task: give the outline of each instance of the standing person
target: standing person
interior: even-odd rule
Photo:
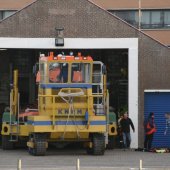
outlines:
[[[164,135],[167,135],[168,130],[169,132],[170,126],[170,113],[165,113],[166,123],[166,125]]]
[[[123,116],[123,118],[120,122],[122,132],[123,136],[124,149],[125,148],[129,148],[131,143],[131,142],[130,127],[130,125],[133,130],[134,133],[135,131],[135,130],[132,120],[128,117],[128,113],[126,111]],[[128,140],[128,144],[127,142]]]
[[[146,120],[144,124],[145,128],[145,135],[144,148],[145,150],[150,151],[152,144],[154,133],[156,132],[156,128],[154,120],[154,114],[155,113],[151,112],[150,113],[147,120]]]
[[[118,126],[120,127],[121,126],[120,123],[123,118],[123,116],[121,115],[118,120]]]
[[[118,140],[119,148],[123,148],[123,137],[121,128],[121,124],[120,123],[123,118],[123,116],[121,115],[118,120],[118,125],[117,132],[118,136],[117,134]]]

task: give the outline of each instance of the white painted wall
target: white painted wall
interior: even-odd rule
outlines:
[[[138,56],[138,48],[129,48],[129,57],[128,59],[129,63],[128,67],[129,75],[129,89],[128,94],[129,98],[128,102],[129,112],[129,116],[132,120],[134,124],[135,128],[135,133],[134,133],[131,131],[132,142],[131,145],[132,148],[138,148],[138,57],[135,56]]]
[[[66,38],[64,39],[65,43],[64,47],[56,47],[55,44],[55,39],[53,38],[11,38],[1,37],[0,40],[0,49],[10,49],[8,48],[21,49],[128,49],[129,53],[128,64],[129,72],[128,70],[129,76],[129,116],[132,120],[134,123],[136,131],[130,135],[132,135],[132,142],[131,147],[133,148],[137,148],[138,146],[138,39],[136,38]]]

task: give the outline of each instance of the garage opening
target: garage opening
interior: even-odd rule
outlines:
[[[51,51],[55,51],[57,54],[63,51],[66,55],[71,51],[76,52],[81,51],[84,55],[88,54],[92,56],[95,60],[100,60],[107,64],[108,69],[108,86],[112,93],[117,94],[117,95],[110,95],[110,104],[115,108],[115,112],[119,113],[120,108],[121,104],[124,107],[128,106],[129,115],[132,119],[137,130],[138,128],[138,38],[65,38],[65,44],[61,51],[55,45],[55,38],[0,38],[0,55],[3,62],[1,63],[0,72],[1,79],[0,80],[0,102],[2,106],[9,105],[10,78],[11,76],[10,68],[14,67],[13,64],[12,59],[15,60],[15,57],[22,56],[19,58],[23,59],[27,56],[30,62],[18,60],[20,65],[27,64],[29,72],[27,74],[26,78],[23,78],[20,74],[20,80],[20,84],[25,84],[21,88],[23,88],[22,93],[25,98],[21,101],[24,105],[31,104],[37,102],[37,86],[35,83],[35,77],[32,73],[32,66],[38,61],[38,57],[40,53],[47,53],[52,49]],[[125,80],[125,83],[120,84],[125,87],[124,96],[125,100],[120,100],[121,97],[118,96],[118,89],[118,80]],[[138,148],[138,131],[132,134],[132,144],[133,148]],[[122,69],[119,65],[123,65],[119,63],[116,67],[116,62],[121,61],[121,58],[123,63],[127,66],[126,69]],[[112,75],[120,68],[121,73],[118,71],[118,76],[114,76]],[[113,69],[113,63],[117,69]],[[116,79],[112,79],[112,77],[118,77]],[[116,55],[117,57],[120,60],[116,60]],[[48,49],[48,50],[41,50],[43,49]],[[73,50],[67,50],[69,49],[75,49]],[[26,83],[21,83],[23,81]],[[117,90],[116,92],[115,87]]]
[[[107,71],[107,79],[108,87],[110,95],[110,106],[114,107],[115,114],[120,115],[123,111],[128,110],[128,49],[87,49],[81,49],[75,50],[68,49],[62,50],[37,50],[30,49],[32,50],[24,49],[8,49],[10,50],[0,51],[1,58],[3,58],[3,64],[0,69],[1,74],[0,91],[1,95],[0,99],[0,103],[4,103],[9,104],[9,99],[10,83],[12,83],[12,69],[19,69],[19,89],[21,97],[21,107],[24,108],[30,106],[34,107],[37,103],[37,89],[38,87],[35,82],[35,76],[33,72],[33,67],[38,60],[41,52],[47,55],[50,51],[53,51],[56,55],[61,53],[67,55],[72,51],[75,56],[80,51],[84,56],[88,55],[92,56],[94,61],[102,61],[106,65]]]

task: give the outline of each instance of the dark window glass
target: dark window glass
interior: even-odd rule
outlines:
[[[142,12],[141,23],[141,27],[144,28],[149,28],[150,26],[150,12],[148,11],[144,11],[146,12]]]
[[[156,28],[154,29],[159,28],[163,28],[164,26],[164,17],[163,13],[164,15],[163,11],[150,11],[144,10],[146,11],[142,11],[141,26],[141,28],[145,29],[149,29],[151,28],[153,29]]]
[[[166,28],[170,28],[170,10],[142,10],[141,21],[141,28],[144,29],[153,29]],[[116,15],[132,25],[136,27],[138,27],[138,18],[139,18],[138,14],[138,10],[120,10],[118,11],[109,11],[112,13]]]
[[[68,81],[68,63],[63,63],[53,62],[49,64],[49,82],[52,83],[67,83]]]
[[[8,17],[16,12],[17,11],[4,11],[3,14],[3,19]]]
[[[160,11],[152,11],[150,12],[151,16],[151,20],[150,25],[151,23],[152,28],[161,28],[163,25],[163,18],[160,16],[162,16],[162,12]]]
[[[0,13],[0,20],[4,19],[15,13],[17,11],[12,10],[8,11],[10,10],[1,10]]]
[[[123,11],[112,11],[110,12],[116,15],[124,20],[134,26],[137,26],[138,24],[138,11],[132,11],[127,10]]]
[[[164,16],[164,24],[166,28],[170,28],[170,11],[165,11]]]
[[[71,69],[71,81],[74,83],[90,83],[91,66],[89,63],[88,63],[73,63]]]
[[[3,11],[0,11],[0,20],[4,19],[3,18]]]

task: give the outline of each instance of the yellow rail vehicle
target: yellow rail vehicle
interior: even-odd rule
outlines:
[[[108,109],[108,94],[106,84],[106,73],[105,68],[102,62],[96,62],[89,56],[84,57],[79,54],[76,56],[71,56],[59,55],[55,56],[51,51],[50,56],[40,55],[39,64],[39,70],[37,78],[39,82],[38,99],[38,110],[27,110],[27,112],[21,114],[19,110],[19,100],[17,71],[14,71],[14,82],[10,97],[10,111],[4,113],[3,117],[2,134],[2,145],[3,149],[10,149],[14,147],[15,143],[22,139],[26,139],[30,154],[37,155],[45,155],[49,142],[62,144],[70,142],[82,142],[85,144],[88,154],[103,155],[105,150],[105,147],[108,141],[108,133],[113,134],[113,131],[110,131],[111,127],[107,125]]]

